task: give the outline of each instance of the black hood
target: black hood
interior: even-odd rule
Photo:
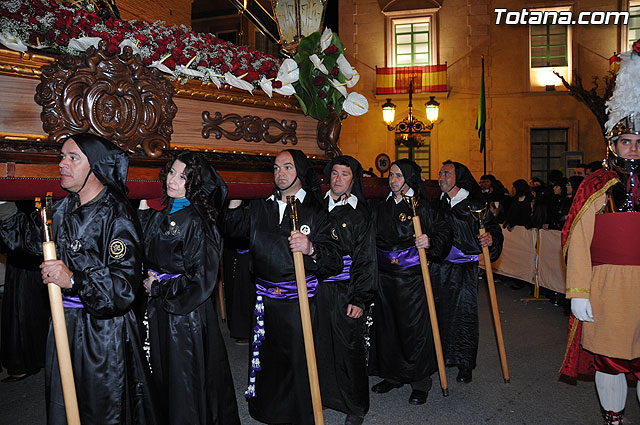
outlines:
[[[293,159],[296,170],[297,177],[299,178],[303,189],[320,201],[322,200],[322,196],[320,182],[318,178],[316,170],[312,166],[311,162],[301,150],[293,149],[287,149],[282,152],[289,152]]]
[[[392,163],[392,165],[396,165],[400,168],[406,183],[414,192],[418,199],[428,199],[426,190],[421,177],[421,167],[413,161],[406,159],[399,159]]]
[[[472,198],[479,198],[483,195],[480,187],[470,171],[464,164],[458,162],[452,161],[451,162],[454,166],[455,171],[456,181],[455,185],[459,188],[467,190]]]
[[[207,159],[202,154],[196,154],[195,157],[200,166],[200,170],[202,181],[201,189],[217,211],[221,209],[226,198],[228,191],[227,185],[222,178],[216,171]]]
[[[328,180],[330,181],[332,169],[334,165],[342,165],[347,166],[351,169],[353,176],[351,193],[357,197],[359,201],[366,201],[364,190],[363,181],[363,169],[360,163],[353,157],[347,155],[343,155],[334,158],[325,166],[324,173]]]

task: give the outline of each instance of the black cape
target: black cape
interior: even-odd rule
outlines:
[[[283,300],[263,297],[265,339],[260,347],[260,361],[262,370],[256,374],[256,397],[248,399],[250,413],[253,418],[266,423],[314,424],[298,299]],[[287,205],[282,222],[279,222],[278,203],[274,200],[252,200],[245,206],[225,212],[223,231],[225,235],[248,238],[255,277],[274,282],[295,281],[294,263],[288,240],[291,231]],[[305,273],[321,278],[339,273],[342,267],[342,262],[337,241],[331,237],[331,225],[326,211],[320,202],[307,192],[303,202],[296,201],[300,226],[309,225],[308,237],[314,245],[316,260],[304,254]],[[315,297],[309,299],[312,329],[317,330]]]
[[[350,318],[346,315],[348,303],[355,305],[366,311],[377,291],[377,264],[375,246],[375,234],[369,210],[364,202],[358,202],[356,210],[351,205],[335,206],[329,214],[340,241],[342,256],[350,255],[352,260],[350,279],[336,282],[322,282],[319,288],[317,300],[319,323],[317,358],[321,392],[323,405],[348,414],[364,416],[369,408],[369,396],[364,334],[366,314],[357,319]]]
[[[223,265],[224,290],[227,318],[227,324],[231,337],[237,340],[250,340],[252,336],[252,320],[256,297],[252,275],[251,255],[248,248],[248,241],[243,238],[224,238]]]
[[[240,424],[233,383],[225,345],[219,326],[213,298],[222,248],[222,240],[216,226],[202,218],[193,206],[188,206],[169,215],[169,207],[163,211],[147,210],[139,212],[145,237],[146,267],[158,273],[177,274],[181,276],[162,280],[153,284],[148,304],[152,375],[158,389],[160,405],[169,424],[213,425],[218,424]]]
[[[433,338],[423,280],[420,265],[393,271],[384,270],[379,262],[379,294],[375,302],[372,347],[369,366],[371,375],[375,375],[404,383],[418,382],[428,378],[437,368]],[[397,204],[392,196],[374,208],[374,218],[377,248],[387,251],[403,250],[415,245],[411,208],[404,200]],[[420,218],[423,233],[430,238],[430,248],[426,251],[429,261],[440,261],[448,254],[451,247],[452,235],[450,225],[440,213],[433,209],[426,198],[422,198],[417,211]],[[431,273],[432,284],[438,276]]]
[[[476,364],[479,336],[478,303],[478,261],[462,263],[452,263],[444,260],[442,263],[435,263],[430,267],[431,275],[440,275],[433,286],[436,301],[441,338],[446,365],[456,365],[474,369]],[[439,206],[449,219],[453,230],[453,245],[469,256],[483,253],[477,237],[479,233],[479,225],[469,211],[469,206],[473,203],[483,202],[470,196],[451,208],[448,201],[444,198],[440,200]],[[489,220],[485,225],[486,232],[491,233],[493,242],[489,249],[490,258],[495,262],[501,253],[503,237],[500,227],[489,213]]]
[[[82,425],[157,424],[155,409],[152,403],[150,375],[143,351],[136,318],[131,308],[141,281],[143,255],[139,223],[127,198],[107,187],[102,195],[74,210],[75,199],[69,196],[54,204],[53,225],[57,256],[73,272],[74,282],[73,289],[63,289],[63,294],[80,297],[83,308],[65,308],[65,316],[80,416]],[[26,249],[37,255],[42,255],[41,229],[22,212],[0,223],[0,235],[11,249]],[[45,372],[48,424],[66,424],[66,418],[53,332],[50,328],[48,339]]]

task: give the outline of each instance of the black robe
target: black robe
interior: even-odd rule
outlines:
[[[53,227],[57,256],[73,273],[74,283],[72,288],[62,290],[63,295],[80,297],[83,308],[65,308],[65,316],[81,424],[86,425],[157,424],[155,410],[152,402],[149,370],[143,351],[136,318],[131,308],[141,281],[143,255],[140,228],[134,211],[127,199],[108,188],[94,200],[73,210],[71,196],[54,203]],[[53,331],[50,327],[47,346],[45,373],[48,424],[67,424]],[[37,255],[42,255],[41,228],[21,212],[0,222],[0,235],[11,249],[25,249]]]
[[[192,205],[170,214],[166,211],[149,210],[139,211],[145,237],[146,267],[156,272],[180,276],[165,279],[153,284],[148,306],[152,376],[159,391],[159,400],[162,411],[170,424],[211,425],[240,424],[234,388],[225,345],[219,326],[213,296],[222,249],[222,240],[216,226],[202,218]]]
[[[451,366],[456,365],[473,369],[476,365],[479,335],[478,304],[478,261],[459,263],[445,261],[431,265],[431,276],[439,274],[439,279],[434,280],[434,292],[438,309],[439,325],[446,365]],[[477,255],[483,252],[478,240],[479,226],[469,211],[469,206],[472,200],[468,197],[451,208],[446,198],[440,201],[440,208],[449,218],[453,231],[453,245],[467,255]],[[491,233],[493,242],[488,250],[492,261],[496,261],[502,250],[503,237],[500,227],[489,213],[489,220],[485,225],[486,232]]]
[[[9,251],[7,257],[2,304],[2,327],[0,335],[0,362],[10,375],[33,374],[45,366],[45,351],[49,324],[50,312],[47,289],[43,283],[39,267],[42,262],[41,258],[18,251]]]
[[[224,289],[227,318],[227,324],[231,337],[237,340],[250,340],[252,336],[252,320],[256,297],[252,276],[251,255],[248,248],[248,240],[240,238],[224,238],[223,266]]]
[[[437,365],[433,337],[423,279],[420,265],[389,271],[379,259],[379,294],[375,302],[372,344],[369,367],[370,374],[404,383],[420,382],[426,379],[437,370]],[[385,201],[380,202],[374,210],[374,217],[377,248],[387,251],[403,250],[415,246],[415,241],[411,209],[405,200],[397,204],[392,196]],[[451,247],[452,235],[450,225],[440,213],[432,208],[425,199],[418,207],[422,230],[430,239],[430,247],[427,251],[428,261],[441,261],[448,253]],[[434,273],[430,273],[432,283],[439,278]]]
[[[316,349],[322,401],[324,406],[349,414],[364,416],[369,410],[369,396],[364,335],[364,324],[367,308],[373,300],[377,291],[377,266],[375,246],[375,234],[369,210],[364,202],[358,202],[356,210],[351,205],[335,206],[329,214],[340,241],[342,255],[351,257],[350,279],[334,282],[322,282],[318,289],[317,301],[319,324],[318,338],[319,344]],[[351,318],[346,315],[348,303],[364,309],[365,314],[357,319]]]
[[[256,397],[248,399],[250,413],[253,418],[265,423],[283,423],[310,424],[314,423],[299,306],[297,299],[278,299],[263,297],[265,338],[260,347],[260,360],[261,368],[256,377]],[[280,224],[278,205],[275,200],[252,200],[245,206],[231,210],[226,210],[223,230],[225,235],[248,238],[255,278],[276,282],[295,281],[294,263],[288,240],[291,231],[289,221],[288,206]],[[340,273],[342,262],[337,241],[331,238],[331,226],[326,210],[308,191],[303,202],[296,201],[300,227],[309,225],[309,232],[307,236],[314,245],[316,260],[307,255],[303,255],[306,274],[320,278]],[[317,330],[315,297],[309,299],[312,328]]]

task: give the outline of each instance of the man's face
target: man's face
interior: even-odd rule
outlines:
[[[90,165],[88,159],[80,149],[74,140],[70,137],[63,145],[60,155],[59,170],[60,168],[61,187],[66,190],[72,192],[77,192],[81,189],[90,170]]]
[[[330,179],[330,185],[332,194],[337,198],[340,198],[344,193],[348,196],[351,192],[353,181],[353,174],[351,168],[347,166],[343,165],[335,164],[332,169]]]
[[[576,167],[578,168],[574,168],[573,173],[572,175],[576,176],[580,176],[585,177],[586,175],[585,168],[583,167]]]
[[[483,192],[488,191],[489,188],[491,183],[490,182],[488,179],[481,179],[479,182],[479,184]]]
[[[290,189],[289,193],[295,193],[300,189],[301,185],[300,181],[297,177],[297,173],[292,156],[289,152],[283,151],[276,157],[274,165],[274,182],[279,189],[283,191]]]
[[[439,185],[442,192],[447,193],[451,191],[456,185],[455,168],[453,164],[445,164],[441,169],[439,173]]]
[[[624,134],[619,137],[618,141],[614,143],[614,149],[618,156],[627,159],[640,159],[640,135],[630,134]]]
[[[408,192],[409,186],[405,183],[405,179],[399,167],[395,164],[393,164],[390,169],[389,180],[389,185],[391,190],[395,196],[399,195],[403,192]]]
[[[186,177],[185,172],[186,164],[179,160],[175,160],[166,178],[167,196],[176,199],[180,199],[185,198],[186,194]]]

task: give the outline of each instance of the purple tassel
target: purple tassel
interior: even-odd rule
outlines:
[[[253,350],[252,353],[251,368],[248,387],[245,393],[245,398],[253,398],[257,397],[255,385],[256,377],[256,372],[261,370],[261,366],[259,356],[259,348],[262,344],[262,342],[265,338],[264,321],[264,306],[261,295],[258,295],[256,299],[256,303],[254,311],[254,315],[256,319],[256,325],[253,329],[254,333],[252,345]]]

